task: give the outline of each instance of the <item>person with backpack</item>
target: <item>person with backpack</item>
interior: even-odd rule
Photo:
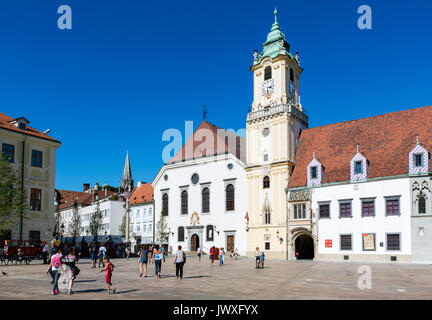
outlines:
[[[110,295],[110,289],[112,289],[114,295],[116,292],[116,290],[112,283],[112,273],[114,269],[114,265],[111,263],[109,258],[105,256],[104,261],[104,268],[100,271],[103,272],[105,271],[105,281],[107,286],[107,290],[106,294]]]
[[[76,265],[76,261],[77,263],[81,254],[82,253],[78,253],[78,255],[76,255],[75,248],[71,248],[68,253],[66,257],[64,259],[65,264],[69,267],[67,271],[67,275],[69,280],[68,291],[68,295],[72,294],[72,289],[76,276],[79,274],[80,270]]]
[[[50,269],[54,277],[52,294],[55,295],[59,293],[58,286],[58,282],[60,275],[62,267],[62,251],[60,247],[57,247],[57,251],[56,254],[51,257],[49,266],[47,270],[47,275],[48,273],[49,275]]]
[[[161,272],[161,268],[163,257],[161,250],[160,248],[159,250],[155,249],[154,252],[153,257],[153,261],[155,265],[155,270],[156,278],[161,278],[160,274]]]
[[[176,278],[180,277],[181,280],[183,276],[183,268],[186,261],[186,256],[183,250],[181,245],[180,244],[174,258],[174,263],[176,266]]]
[[[145,245],[141,247],[140,252],[139,259],[140,263],[140,272],[139,277],[142,277],[143,273],[143,269],[144,269],[145,275],[146,278],[147,276],[147,268],[149,252],[148,247],[149,246]]]

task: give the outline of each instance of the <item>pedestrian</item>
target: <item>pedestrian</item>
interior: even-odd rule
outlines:
[[[154,245],[152,245],[150,251],[150,263],[153,264],[153,259],[154,249]]]
[[[106,294],[110,295],[110,289],[112,289],[114,295],[116,292],[116,290],[112,283],[112,273],[114,270],[114,266],[110,261],[108,257],[105,257],[104,260],[104,268],[100,271],[103,272],[105,271],[105,280],[107,288],[107,290]]]
[[[264,262],[265,256],[264,252],[265,251],[261,252],[260,260],[261,264],[261,268],[264,268]]]
[[[162,244],[161,252],[162,250],[163,262],[165,262],[165,248]]]
[[[174,258],[174,263],[176,266],[176,278],[180,277],[181,280],[183,276],[183,268],[186,261],[186,256],[183,250],[181,245],[180,244]]]
[[[91,247],[90,246],[89,251],[91,259],[91,264],[92,264],[91,268],[96,268],[97,249],[97,246],[95,242],[93,240]]]
[[[99,264],[99,268],[101,267],[101,263],[103,267],[105,267],[105,263],[104,263],[106,255],[106,249],[103,243],[100,245],[99,252],[99,257],[98,255],[99,261],[98,259]]]
[[[256,268],[259,268],[260,262],[260,254],[259,247],[256,247]]]
[[[52,256],[54,256],[57,252],[56,244],[55,240],[52,240],[51,243],[51,247],[49,251],[49,254],[48,261],[51,261]],[[52,271],[52,268],[49,268],[49,273],[52,279],[51,284],[53,284],[55,279],[54,274]]]
[[[43,263],[46,264],[48,263],[48,254],[49,248],[48,243],[45,243],[43,246],[42,253],[43,259]]]
[[[234,255],[236,261],[239,254],[237,248],[234,250]]]
[[[221,247],[219,253],[219,262],[220,266],[223,266],[224,262],[224,258],[225,252],[223,247]]]
[[[197,255],[200,262],[201,260],[201,249],[199,245],[197,249]]]
[[[70,268],[67,271],[67,275],[69,280],[68,289],[68,295],[72,294],[72,288],[76,277],[79,273],[80,271],[76,264],[79,260],[81,253],[76,254],[75,248],[71,248],[68,253],[64,260],[65,264]]]
[[[140,272],[139,277],[142,277],[143,273],[143,269],[145,274],[144,276],[147,277],[147,269],[149,252],[148,247],[149,246],[145,245],[141,247],[139,259],[140,268]]]
[[[131,248],[129,244],[126,248],[126,257],[127,261],[129,258],[130,252],[131,254]]]
[[[215,248],[213,245],[210,249],[210,254],[211,264],[212,266],[214,262]]]
[[[161,278],[160,274],[161,272],[161,267],[163,258],[161,249],[154,249],[153,259],[152,259],[155,265],[155,273],[157,278]]]
[[[57,247],[57,249],[56,254],[55,254],[51,257],[49,266],[47,270],[47,274],[49,274],[51,268],[51,271],[54,277],[53,284],[53,289],[52,294],[55,295],[59,293],[58,286],[58,279],[59,279],[62,266],[62,252],[60,247]]]

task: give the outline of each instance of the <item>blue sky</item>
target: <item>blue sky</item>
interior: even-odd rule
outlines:
[[[196,128],[202,120],[202,105],[208,105],[208,120],[216,125],[237,130],[245,127],[246,113],[252,102],[252,75],[249,69],[254,48],[260,51],[272,24],[274,6],[278,6],[278,20],[293,52],[299,51],[303,72],[301,82],[301,102],[308,112],[311,127],[432,104],[431,78],[432,74],[431,51],[432,5],[430,1],[256,1],[172,1],[44,0],[6,1],[0,5],[0,111],[12,117],[26,116],[38,130],[51,129],[51,135],[64,143],[57,152],[56,175],[56,188],[80,190],[83,182],[118,185],[121,177],[126,151],[129,150],[134,180],[151,182],[162,165],[162,150],[167,143],[160,140],[165,129],[177,128],[184,132],[184,121],[193,120]],[[357,8],[363,4],[371,5],[373,17],[373,30],[359,30],[357,26]],[[62,3],[72,7],[72,30],[57,29],[57,9]]]

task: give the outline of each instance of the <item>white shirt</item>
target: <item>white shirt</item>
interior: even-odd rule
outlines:
[[[101,251],[104,256],[106,255],[106,249],[104,246],[99,248],[99,253],[101,253]]]
[[[176,253],[177,258],[176,259],[176,263],[179,263],[184,261],[184,254],[182,250],[178,250]]]
[[[201,253],[201,249],[202,248],[198,247],[197,252],[199,255]]]

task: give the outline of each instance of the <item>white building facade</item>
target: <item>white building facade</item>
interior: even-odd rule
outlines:
[[[194,156],[189,158],[186,153],[181,160],[177,156],[162,167],[152,184],[154,188],[155,202],[156,225],[164,214],[166,218],[169,250],[174,251],[179,244],[187,251],[196,251],[199,246],[204,252],[208,253],[211,247],[224,248],[226,252],[237,249],[242,256],[246,254],[246,245],[247,183],[245,169],[245,162],[241,160],[240,144],[235,151],[228,149],[224,152],[210,152],[198,155],[194,146]],[[202,129],[217,128],[204,121],[196,131],[194,135]],[[188,146],[192,141],[188,141],[179,154]],[[240,143],[245,140],[241,138],[236,140]],[[215,133],[215,139],[219,134]]]

